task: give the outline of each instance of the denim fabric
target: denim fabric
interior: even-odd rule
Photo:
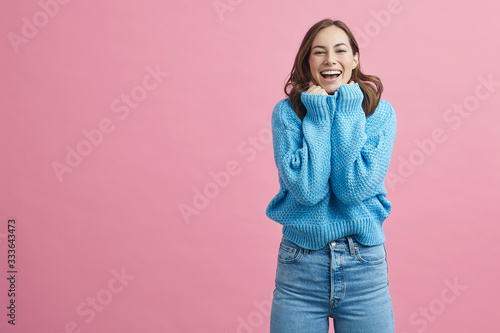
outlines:
[[[283,235],[277,257],[277,266],[271,313],[270,333],[327,333],[329,329],[329,317],[333,318],[335,333],[395,333],[395,324],[392,303],[389,291],[387,253],[384,245],[366,246],[359,243],[351,236],[341,238],[328,243],[323,249],[312,250],[301,247]]]

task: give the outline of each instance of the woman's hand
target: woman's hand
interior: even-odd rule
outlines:
[[[321,86],[317,85],[315,85],[311,80],[309,83],[309,88],[306,92],[306,93],[311,94],[321,94],[329,96],[328,95],[328,94]],[[351,80],[347,83],[350,85],[352,85],[356,83],[352,80]]]
[[[309,83],[309,88],[306,92],[306,93],[311,94],[321,94],[329,96],[328,95],[328,93],[320,86],[315,85],[311,80]]]

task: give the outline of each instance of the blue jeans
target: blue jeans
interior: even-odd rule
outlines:
[[[278,251],[276,277],[271,310],[270,333],[327,333],[329,329],[329,317],[333,318],[335,333],[395,333],[395,324],[392,303],[389,291],[387,256],[385,245],[367,246],[360,244],[351,236],[338,239],[327,244],[324,248],[317,250],[304,249],[283,235]]]

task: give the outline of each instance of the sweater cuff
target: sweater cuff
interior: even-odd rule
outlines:
[[[358,83],[357,82],[353,84],[346,84],[340,85],[338,89],[339,93],[339,98],[346,99],[357,99],[361,98],[361,100],[364,96]]]
[[[341,110],[351,109],[361,107],[362,109],[362,104],[364,97],[364,95],[357,82],[353,84],[341,85],[338,89],[337,102],[340,107],[338,108]]]
[[[331,118],[330,116],[330,112],[327,101],[327,96],[320,94],[309,94],[304,91],[301,94],[301,100],[305,107],[307,111],[306,116],[312,119],[317,122],[325,122],[323,123],[329,122]]]

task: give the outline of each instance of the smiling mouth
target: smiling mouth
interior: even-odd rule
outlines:
[[[320,74],[326,82],[334,82],[340,76],[342,72],[341,70],[336,70],[336,69],[334,70],[325,70],[321,72],[320,73]]]
[[[326,79],[335,79],[339,77],[341,75],[339,74],[322,74],[320,73],[321,76]]]
[[[338,79],[340,76],[340,74],[335,74],[325,75],[321,74],[323,82],[325,82],[327,84],[332,84],[336,83]]]

